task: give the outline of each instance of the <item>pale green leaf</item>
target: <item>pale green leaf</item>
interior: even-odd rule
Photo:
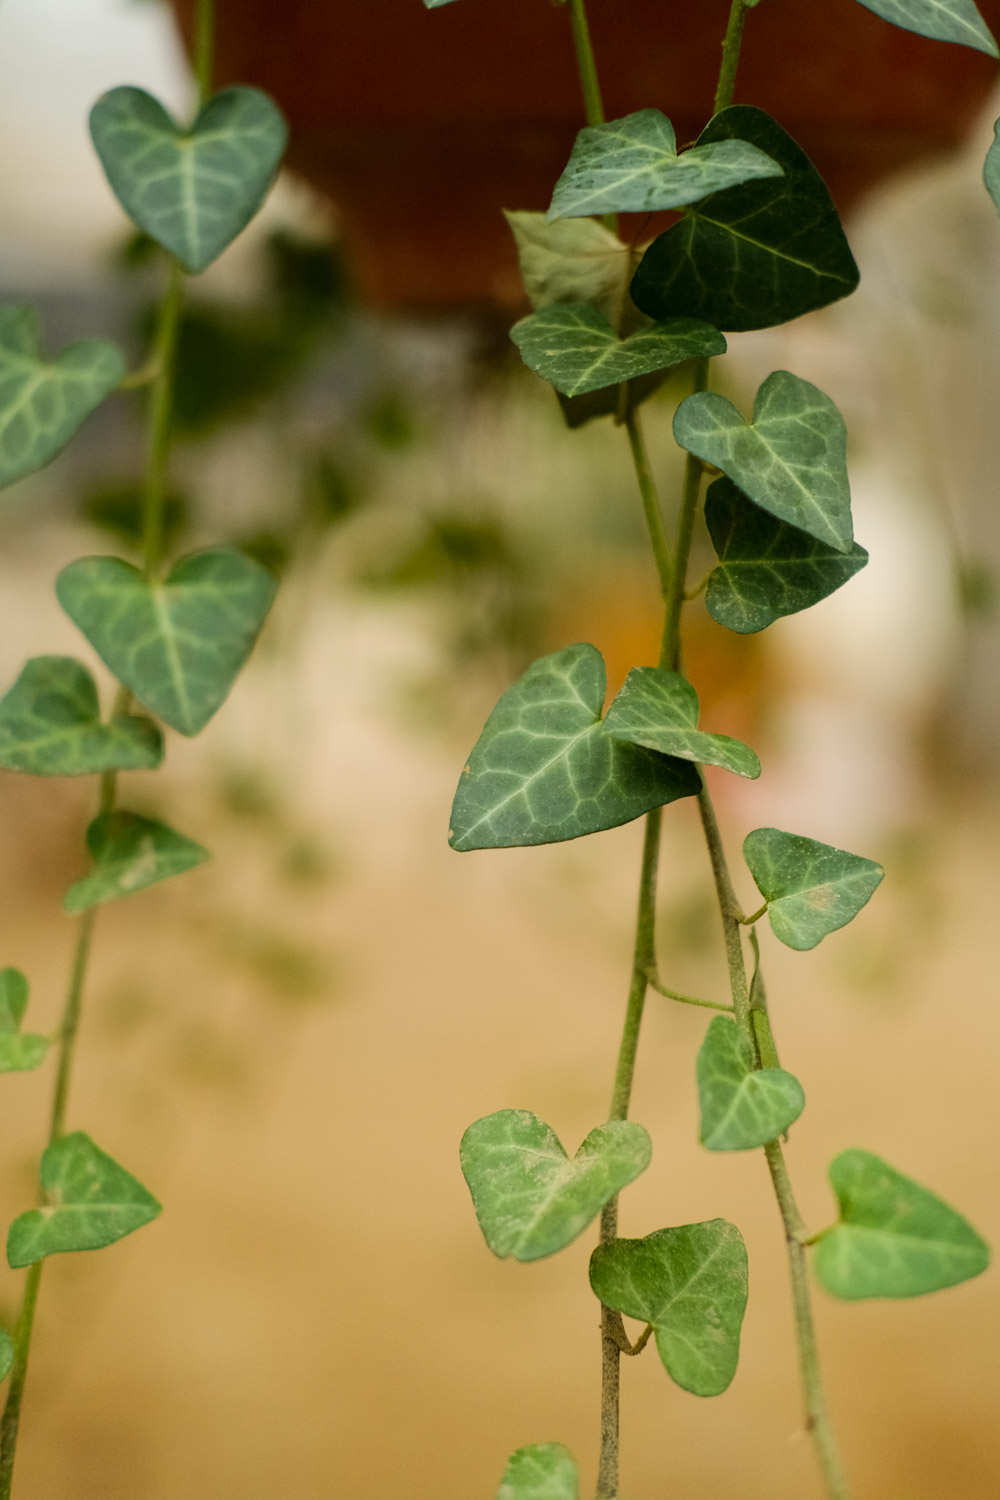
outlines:
[[[868,553],[855,542],[846,553],[771,515],[748,499],[730,480],[721,477],[708,488],[704,515],[719,564],[709,576],[705,600],[708,613],[721,624],[740,634],[762,630],[776,619],[812,606],[846,583],[868,562]]]
[[[587,219],[550,223],[541,212],[505,211],[505,217],[514,237],[523,283],[534,311],[558,303],[594,305],[613,327],[620,327],[627,300],[628,285],[633,269],[632,250],[598,221]]]
[[[788,946],[799,951],[814,948],[824,936],[850,922],[868,901],[884,876],[883,868],[875,862],[806,837],[764,827],[751,832],[744,841],[743,853],[753,878],[768,903],[768,916],[775,935]]]
[[[853,538],[847,468],[845,424],[834,402],[817,387],[787,371],[778,370],[767,377],[756,393],[752,423],[748,423],[735,405],[719,393],[701,391],[685,399],[676,410],[673,427],[676,441],[685,449],[718,468],[755,503],[767,512],[842,552],[850,552]]]
[[[994,57],[1000,56],[996,43],[973,0],[858,0],[864,7],[901,28],[932,39],[966,45]]]
[[[644,109],[620,119],[580,130],[567,165],[556,184],[547,218],[552,220],[570,216],[598,215],[622,212],[653,212],[678,208],[695,202],[710,194],[757,178],[782,176],[782,167],[754,145],[736,139],[698,146],[677,155],[675,131],[669,119],[657,109]]]
[[[567,397],[618,384],[660,370],[670,368],[692,358],[708,357],[725,352],[726,340],[716,330],[689,319],[675,319],[665,324],[650,325],[621,340],[597,308],[583,304],[551,306],[525,317],[513,326],[510,335],[528,366]]]
[[[75,1132],[58,1139],[43,1152],[39,1176],[46,1204],[19,1215],[11,1224],[7,1240],[7,1263],[16,1270],[55,1253],[99,1249],[116,1241],[157,1217],[162,1206],[137,1180],[102,1150],[83,1132]]]
[[[156,726],[147,719],[125,714],[112,717],[106,724],[101,721],[96,685],[88,669],[72,658],[48,656],[29,659],[13,686],[0,701],[0,768],[44,776],[68,776],[157,767],[163,758],[162,736]]]
[[[604,661],[594,646],[580,643],[540,659],[498,700],[459,780],[451,816],[450,843],[458,850],[540,844],[564,840],[615,827],[682,796],[696,795],[702,781],[692,765],[624,742],[608,734],[600,717],[606,688]]]
[[[38,1067],[45,1058],[50,1044],[46,1037],[34,1034],[22,1034],[20,1028],[28,1000],[28,984],[24,975],[16,969],[10,967],[0,970],[0,1072],[27,1071]]]
[[[840,1153],[830,1165],[829,1176],[840,1207],[840,1222],[821,1234],[815,1249],[815,1271],[821,1283],[832,1295],[849,1300],[877,1297],[894,1298],[911,1297],[954,1285],[981,1273],[989,1265],[989,1248],[966,1220],[936,1196],[867,1151],[853,1149]]]
[[[93,861],[92,871],[68,888],[63,900],[64,911],[76,914],[103,903],[123,897],[196,867],[210,857],[207,850],[163,824],[123,810],[98,815],[87,828],[86,842]]]
[[[629,1121],[612,1121],[591,1131],[571,1160],[551,1127],[529,1111],[506,1109],[476,1121],[465,1131],[460,1148],[461,1165],[485,1240],[495,1255],[529,1261],[553,1254],[570,1243],[594,1219],[605,1203],[649,1166],[651,1142],[643,1126]]]
[[[749,1044],[735,1021],[719,1015],[711,1021],[697,1059],[697,1078],[702,1142],[708,1149],[721,1151],[749,1149],[762,1146],[782,1135],[804,1110],[805,1095],[795,1076],[777,1067],[756,1068]]]
[[[673,1380],[691,1393],[703,1396],[718,1395],[730,1385],[738,1364],[740,1332],[747,1299],[748,1277],[746,1248],[738,1228],[724,1220],[715,1220],[656,1231],[640,1240],[619,1239],[597,1247],[590,1261],[590,1279],[593,1290],[605,1307],[652,1324],[661,1361]]]
[[[101,340],[85,340],[66,347],[52,362],[41,356],[38,314],[30,306],[0,306],[0,488],[44,466],[63,449],[83,422],[120,382],[125,370],[124,358],[114,344]]]
[[[990,146],[985,159],[983,173],[984,182],[988,192],[995,206],[1000,212],[1000,118],[994,123],[994,138]]]
[[[287,131],[281,112],[267,95],[256,89],[239,86],[223,90],[206,103],[189,130],[182,130],[154,97],[139,88],[122,85],[101,96],[90,113],[90,128],[95,147],[115,196],[136,225],[174,255],[188,272],[201,272],[229,245],[256,213],[273,180],[285,148]]]
[[[10,1335],[4,1330],[0,1329],[0,1380],[4,1379],[10,1372],[14,1358],[14,1344]]]
[[[73,562],[60,573],[55,588],[60,603],[116,677],[150,710],[185,735],[195,735],[220,707],[251,650],[275,595],[276,582],[262,565],[236,552],[217,548],[181,559],[165,579],[150,582],[139,570],[115,557],[89,557]]]
[[[761,774],[759,758],[751,748],[729,736],[704,732],[697,729],[699,706],[696,691],[680,674],[659,668],[641,667],[632,669],[605,716],[605,730],[613,736],[664,754],[698,763],[716,765],[753,779]]]
[[[578,1500],[579,1490],[576,1464],[571,1454],[563,1445],[556,1443],[531,1444],[516,1451],[508,1462],[495,1500]]]

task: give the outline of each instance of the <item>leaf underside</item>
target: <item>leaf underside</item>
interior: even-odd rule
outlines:
[[[556,1443],[531,1444],[516,1451],[508,1462],[495,1500],[578,1500],[578,1478],[576,1464],[571,1454],[563,1445]]]
[[[799,835],[766,828],[752,831],[744,841],[743,853],[753,878],[768,903],[768,916],[775,935],[789,947],[803,951],[814,947],[826,935],[850,922],[868,901],[885,874],[876,862]]]
[[[72,658],[47,656],[29,659],[12,687],[0,702],[0,768],[43,776],[71,776],[157,767],[163,758],[162,736],[152,721],[132,715],[117,715],[106,723],[101,721],[96,685],[88,669]]]
[[[736,1022],[720,1015],[712,1019],[696,1061],[702,1144],[713,1151],[744,1150],[763,1146],[786,1132],[803,1110],[806,1098],[796,1077],[779,1068],[754,1068],[751,1051]]]

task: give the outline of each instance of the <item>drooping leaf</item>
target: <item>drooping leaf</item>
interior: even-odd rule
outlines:
[[[858,0],[864,7],[901,28],[932,39],[963,44],[994,57],[1000,56],[996,43],[973,0]]]
[[[709,614],[722,625],[739,634],[760,631],[777,619],[812,606],[843,585],[868,562],[868,553],[855,542],[846,553],[769,514],[744,495],[729,479],[719,478],[708,488],[704,515],[719,562],[709,577],[705,602]]]
[[[815,1271],[821,1283],[832,1295],[849,1300],[877,1297],[894,1298],[912,1297],[960,1283],[982,1272],[989,1263],[989,1248],[966,1220],[942,1200],[868,1151],[853,1149],[840,1153],[831,1164],[828,1174],[839,1204],[840,1221],[821,1235],[815,1249]]]
[[[534,311],[557,303],[591,304],[616,328],[620,326],[634,264],[631,249],[603,225],[591,218],[550,224],[542,212],[506,211],[504,215],[514,237],[524,288]]]
[[[990,146],[985,159],[983,173],[984,182],[988,192],[995,206],[1000,212],[1000,118],[994,123],[994,139]]]
[[[582,129],[578,134],[567,166],[557,181],[548,214],[550,220],[573,216],[631,212],[654,212],[683,207],[716,192],[757,178],[782,176],[781,166],[750,143],[733,139],[697,146],[677,155],[675,131],[669,119],[657,109],[643,109],[621,119]]]
[[[40,1180],[46,1201],[45,1206],[24,1212],[11,1223],[7,1240],[7,1260],[12,1269],[22,1268],[51,1254],[104,1248],[152,1220],[161,1212],[161,1205],[135,1178],[103,1151],[84,1132],[75,1132],[60,1138],[46,1149],[41,1159]]]
[[[607,712],[604,722],[606,732],[616,737],[670,756],[703,764],[716,765],[755,780],[761,773],[759,758],[751,748],[729,736],[704,732],[697,729],[699,706],[696,690],[679,674],[659,668],[642,667],[632,669]]]
[[[758,148],[781,167],[784,175],[750,182],[710,195],[688,210],[684,218],[651,243],[631,282],[632,297],[641,309],[656,320],[681,315],[698,318],[728,332],[769,327],[826,305],[854,291],[860,276],[827,189],[803,151],[764,111],[748,106],[732,106],[715,115],[698,139],[698,148],[736,139]]]
[[[201,272],[225,249],[253,217],[269,189],[285,149],[287,129],[280,111],[267,95],[256,89],[239,86],[223,90],[207,102],[188,131],[181,129],[155,98],[137,87],[120,86],[101,96],[90,113],[90,128],[94,145],[113,192],[133,222],[177,258],[187,272]]]
[[[36,310],[29,306],[0,306],[0,488],[44,466],[64,448],[82,423],[122,379],[126,364],[117,346],[103,340],[85,340],[66,347],[53,361],[46,361],[41,354],[39,322]]]
[[[209,858],[208,850],[163,824],[123,810],[116,810],[99,816],[90,823],[86,835],[87,846],[93,861],[92,871],[69,887],[63,899],[64,911],[76,914],[103,903],[123,897],[193,868]]]
[[[605,1203],[649,1166],[651,1142],[645,1128],[631,1121],[612,1121],[591,1131],[571,1160],[551,1127],[529,1111],[506,1109],[476,1121],[465,1131],[460,1148],[461,1165],[485,1240],[495,1255],[529,1262],[554,1253],[568,1245],[594,1219]]]
[[[701,779],[692,765],[621,741],[607,732],[600,716],[606,685],[604,661],[594,646],[580,643],[537,660],[501,698],[488,719],[460,779],[451,813],[450,845],[459,851],[556,842],[618,826],[679,797],[698,794]]]
[[[0,768],[37,775],[66,776],[102,773],[106,771],[151,768],[160,764],[163,754],[162,736],[152,721],[133,715],[116,715],[106,723],[101,721],[97,690],[91,673],[80,663],[68,657],[45,656],[29,659],[11,689],[0,701]]]
[[[579,1493],[577,1467],[571,1454],[563,1445],[556,1443],[531,1444],[516,1451],[508,1462],[495,1500],[578,1500]]]
[[[513,326],[510,335],[528,367],[569,397],[617,384],[700,357],[725,353],[726,341],[716,330],[690,319],[679,318],[643,328],[622,340],[609,323],[596,308],[583,304],[556,304],[525,317]]]
[[[705,390],[685,398],[675,413],[673,428],[677,443],[704,461],[717,467],[754,502],[769,513],[842,552],[850,552],[853,538],[846,456],[846,428],[836,404],[817,387],[785,370],[771,373],[756,392],[752,423],[747,423],[739,409],[723,395]]]
[[[751,1049],[736,1022],[720,1015],[712,1019],[696,1060],[702,1144],[713,1151],[744,1150],[762,1146],[782,1135],[802,1112],[806,1100],[797,1078],[782,1069],[771,1067],[755,1068]]]
[[[744,841],[743,853],[753,878],[768,903],[768,915],[773,932],[786,946],[805,951],[817,945],[824,936],[850,922],[868,901],[884,876],[883,868],[875,862],[806,837],[768,828],[753,830]]]
[[[5,1379],[10,1372],[14,1358],[14,1344],[10,1335],[4,1330],[0,1329],[0,1380]]]
[[[684,1389],[701,1396],[719,1395],[732,1381],[738,1362],[740,1333],[747,1299],[748,1281],[747,1258],[744,1242],[736,1226],[720,1218],[705,1222],[659,1230],[639,1240],[619,1239],[597,1247],[590,1261],[590,1280],[594,1292],[606,1307],[652,1324],[660,1359],[673,1380]]]
[[[180,560],[165,579],[149,582],[139,570],[115,557],[89,557],[72,562],[59,574],[55,588],[60,603],[116,677],[150,710],[184,735],[195,735],[220,707],[253,646],[276,592],[276,582],[266,569],[241,553],[215,548]]]
[[[0,970],[0,1072],[25,1071],[36,1069],[45,1058],[49,1045],[47,1037],[33,1034],[22,1034],[20,1028],[28,1000],[28,984],[24,974],[11,967]]]

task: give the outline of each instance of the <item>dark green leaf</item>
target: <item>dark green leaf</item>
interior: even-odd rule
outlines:
[[[657,1231],[641,1240],[619,1239],[597,1247],[590,1261],[590,1279],[593,1290],[605,1306],[653,1325],[658,1353],[672,1380],[695,1395],[718,1395],[730,1385],[738,1363],[740,1333],[747,1299],[747,1254],[740,1230],[723,1219],[714,1220]]]
[[[728,736],[697,731],[699,705],[695,689],[679,674],[658,668],[643,667],[630,670],[623,686],[609,708],[604,720],[605,732],[616,737],[670,756],[699,763],[716,765],[753,779],[760,775],[761,767],[756,753],[743,743]]]
[[[556,304],[525,317],[512,327],[511,336],[527,365],[568,397],[618,384],[699,357],[708,357],[726,352],[726,341],[716,330],[690,319],[678,318],[666,323],[647,326],[621,340],[597,308],[583,304]]]
[[[963,44],[994,57],[1000,56],[996,43],[973,0],[858,0],[868,9],[888,21],[904,29],[932,39]]]
[[[837,1155],[828,1172],[840,1209],[840,1222],[820,1235],[815,1252],[815,1270],[820,1281],[831,1294],[849,1300],[873,1297],[899,1298],[915,1296],[957,1284],[982,1272],[989,1263],[989,1248],[963,1217],[927,1190],[867,1151],[852,1149]]]
[[[736,633],[750,633],[761,630],[780,617],[800,611],[822,600],[848,580],[867,563],[868,553],[856,543],[846,553],[773,516],[749,500],[730,480],[721,477],[708,488],[705,509],[706,522],[719,562],[709,577],[705,604],[712,618]]]
[[[675,131],[669,119],[657,109],[644,109],[618,120],[580,130],[566,168],[556,184],[548,216],[552,220],[570,216],[597,215],[622,212],[654,212],[683,207],[716,192],[755,179],[782,175],[782,168],[759,149],[743,141],[731,140],[695,147],[677,155]]]
[[[251,650],[275,595],[276,581],[262,566],[236,552],[219,549],[194,554],[178,562],[166,579],[150,582],[139,570],[114,557],[90,557],[69,564],[56,579],[58,600],[117,678],[150,710],[185,735],[195,735],[220,707]]]
[[[682,796],[696,795],[702,783],[692,765],[618,740],[606,732],[600,717],[606,683],[603,659],[594,646],[581,643],[539,659],[501,698],[490,716],[462,774],[452,808],[450,842],[457,851],[556,842],[615,827]]]
[[[561,1444],[545,1443],[527,1446],[516,1451],[508,1461],[496,1500],[579,1500],[578,1480],[576,1464],[568,1450]],[[443,3],[443,0],[429,0],[429,3]]]
[[[748,106],[734,106],[717,113],[698,139],[698,147],[736,139],[754,146],[780,165],[785,175],[752,182],[711,195],[686,212],[684,219],[653,241],[631,283],[632,297],[641,310],[657,320],[680,315],[694,317],[726,331],[770,327],[839,299],[856,289],[859,273],[827,189],[803,151],[764,111]]]
[[[64,895],[63,906],[69,914],[76,914],[103,903],[120,898],[193,868],[209,858],[208,850],[160,823],[123,810],[99,815],[89,826],[85,838],[94,863],[91,872],[71,886]]]
[[[712,1019],[697,1059],[697,1080],[700,1110],[702,1143],[710,1150],[743,1150],[762,1146],[782,1135],[802,1112],[806,1100],[801,1086],[794,1076],[776,1067],[755,1068],[751,1049],[736,1022],[720,1015]]]
[[[983,174],[985,185],[994,204],[1000,212],[1000,118],[994,124],[994,139],[990,146],[985,159]]]
[[[750,499],[769,513],[842,552],[850,552],[853,538],[846,456],[846,429],[836,405],[819,388],[787,371],[777,371],[768,376],[756,393],[752,423],[747,423],[736,406],[720,394],[703,390],[683,400],[675,414],[673,428],[676,441],[702,460],[722,470]]]
[[[28,1001],[28,983],[21,971],[9,967],[0,971],[0,1072],[27,1071],[39,1066],[47,1053],[49,1042],[45,1036],[21,1033],[20,1028]]]
[[[752,876],[768,903],[768,916],[775,935],[788,946],[799,951],[814,948],[825,935],[849,923],[868,901],[885,874],[878,863],[811,839],[769,828],[753,830],[744,841],[743,852]]]
[[[104,1152],[82,1131],[64,1136],[46,1149],[41,1160],[40,1178],[46,1205],[21,1214],[11,1224],[7,1241],[8,1264],[16,1270],[55,1253],[99,1249],[116,1241],[157,1217],[162,1206],[136,1179]]]
[[[459,1158],[488,1247],[497,1255],[528,1262],[554,1253],[568,1245],[598,1214],[606,1202],[646,1169],[652,1152],[649,1136],[642,1126],[629,1121],[612,1121],[589,1132],[574,1158],[570,1159],[550,1126],[529,1111],[508,1109],[477,1120],[465,1131]]]
[[[85,340],[66,347],[51,363],[41,356],[38,314],[29,306],[0,306],[0,488],[44,466],[64,448],[86,418],[120,382],[125,370],[124,358],[114,344],[101,340]]]
[[[255,214],[270,187],[284,151],[287,135],[284,119],[272,99],[255,88],[237,87],[225,89],[207,102],[188,131],[182,130],[153,96],[138,88],[122,85],[101,96],[90,113],[92,139],[112,189],[131,220],[176,257],[188,272],[201,272],[229,245]]]
[[[97,689],[89,670],[72,658],[47,656],[29,659],[15,683],[0,702],[0,768],[37,775],[65,776],[101,773],[112,770],[152,768],[160,764],[163,754],[162,736],[151,720],[129,715],[120,715],[101,723]]]

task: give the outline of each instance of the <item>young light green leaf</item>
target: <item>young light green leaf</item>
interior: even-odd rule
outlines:
[[[743,853],[753,878],[768,903],[768,916],[775,935],[786,945],[799,951],[814,948],[826,935],[850,922],[868,901],[884,876],[883,868],[875,862],[805,837],[766,827],[752,831],[744,841]]]
[[[4,1330],[0,1329],[0,1380],[5,1379],[10,1372],[14,1358],[14,1344],[10,1335]]]
[[[725,353],[726,341],[714,328],[682,317],[643,328],[622,340],[596,307],[583,304],[558,304],[543,309],[518,321],[509,333],[528,367],[555,386],[562,393],[569,397],[619,384],[649,373],[673,367],[689,359]]]
[[[858,0],[864,7],[901,28],[932,39],[966,45],[994,57],[1000,56],[996,43],[973,0]]]
[[[29,659],[11,689],[0,701],[0,768],[45,776],[68,776],[157,767],[163,758],[162,736],[152,721],[132,715],[116,715],[106,723],[101,722],[97,690],[92,676],[83,664],[67,657],[46,656]]]
[[[758,148],[744,141],[730,140],[695,147],[677,155],[675,131],[669,119],[657,109],[643,109],[621,119],[582,129],[578,134],[567,166],[557,181],[548,214],[548,219],[625,212],[653,212],[677,208],[696,202],[710,194],[758,178],[782,175],[782,167]]]
[[[748,1277],[746,1248],[737,1226],[721,1219],[656,1231],[640,1240],[619,1239],[597,1247],[590,1261],[590,1279],[593,1290],[606,1307],[652,1324],[662,1364],[675,1382],[695,1395],[718,1395],[730,1385],[738,1363],[740,1333],[747,1299]]]
[[[1000,118],[994,123],[994,139],[990,146],[985,159],[983,173],[984,182],[988,192],[995,206],[1000,212]]]
[[[829,1176],[840,1207],[840,1222],[822,1233],[815,1247],[815,1268],[818,1279],[830,1294],[848,1300],[876,1297],[895,1298],[911,1297],[954,1285],[981,1273],[989,1263],[989,1248],[966,1220],[936,1196],[867,1151],[853,1149],[840,1153],[830,1165]]]
[[[571,1454],[563,1445],[556,1443],[531,1444],[516,1451],[508,1462],[495,1500],[578,1500],[579,1493],[577,1467]]]
[[[762,1146],[782,1135],[802,1112],[806,1101],[801,1085],[793,1075],[776,1067],[755,1068],[751,1049],[736,1022],[720,1015],[712,1019],[697,1058],[697,1081],[700,1111],[702,1145],[717,1151],[744,1150]]]
[[[709,614],[720,624],[739,634],[760,631],[777,619],[812,606],[843,585],[868,562],[868,553],[856,543],[846,553],[767,513],[742,493],[729,479],[719,478],[708,488],[704,515],[719,564],[709,576],[705,602]]]
[[[675,440],[692,454],[722,470],[749,498],[763,509],[839,551],[849,553],[853,538],[846,456],[846,429],[835,403],[817,387],[785,370],[768,375],[755,396],[753,422],[748,424],[736,406],[719,393],[703,391],[686,398],[676,410],[673,426]]]
[[[165,579],[151,582],[136,568],[112,556],[83,558],[68,565],[57,578],[56,591],[60,603],[116,677],[150,710],[185,735],[195,735],[220,707],[253,646],[276,592],[275,578],[260,564],[236,552],[216,548],[181,559]]]
[[[683,219],[654,240],[637,269],[631,285],[632,297],[641,310],[657,320],[680,315],[695,317],[727,332],[769,327],[839,299],[856,289],[859,273],[827,189],[802,149],[764,111],[748,106],[732,106],[715,115],[698,139],[698,148],[736,139],[757,148],[783,168],[783,176],[748,182],[707,197],[688,210]]]
[[[0,970],[0,1072],[27,1071],[37,1068],[45,1058],[49,1045],[48,1039],[42,1035],[22,1034],[20,1028],[28,1000],[28,984],[24,975],[16,969],[10,967]]]
[[[670,756],[703,764],[716,765],[752,779],[758,778],[762,769],[757,755],[750,747],[729,736],[697,731],[699,704],[695,689],[679,674],[658,668],[641,667],[632,669],[605,716],[604,724],[606,732],[616,737]]]
[[[526,293],[534,311],[557,303],[588,304],[596,307],[612,326],[619,328],[627,301],[628,286],[633,266],[631,249],[598,221],[589,218],[550,224],[543,213],[505,211],[505,217],[513,235]]]
[[[114,194],[136,225],[176,257],[187,272],[202,272],[236,237],[256,213],[273,180],[285,148],[288,131],[280,111],[266,93],[242,86],[224,89],[207,102],[188,131],[180,128],[156,99],[140,88],[122,85],[101,96],[90,113],[90,128],[94,145]]]
[[[460,1161],[486,1243],[495,1255],[529,1262],[558,1252],[578,1236],[610,1199],[647,1168],[651,1155],[651,1140],[642,1126],[630,1121],[612,1121],[591,1131],[571,1160],[550,1126],[529,1111],[506,1109],[476,1121],[465,1131],[460,1148]]]
[[[83,1132],[73,1132],[46,1148],[41,1160],[40,1179],[46,1201],[45,1206],[24,1212],[11,1223],[7,1240],[7,1260],[12,1269],[22,1268],[51,1254],[104,1248],[155,1218],[161,1212],[161,1205],[137,1180],[102,1150]]]
[[[125,370],[124,358],[115,345],[103,340],[85,340],[68,346],[50,363],[41,356],[39,322],[36,310],[28,306],[0,306],[0,488],[44,466],[63,449],[86,418],[120,382]]]
[[[93,870],[68,888],[63,899],[64,910],[72,915],[130,894],[195,867],[211,857],[206,849],[163,824],[123,810],[117,810],[99,816],[90,823],[86,835],[87,846],[93,860]]]
[[[696,795],[702,782],[693,765],[619,740],[607,733],[600,716],[607,684],[603,659],[594,646],[580,643],[537,660],[501,698],[486,723],[460,779],[451,813],[450,844],[459,851],[556,842],[615,827],[682,796]]]

